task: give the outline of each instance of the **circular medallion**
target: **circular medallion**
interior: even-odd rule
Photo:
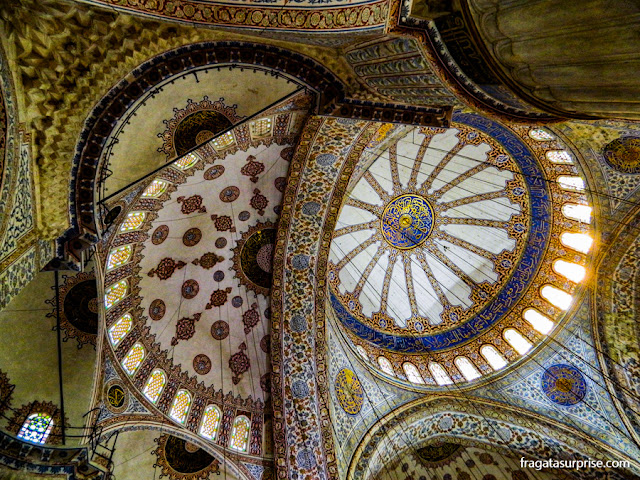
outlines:
[[[232,298],[232,306],[236,308],[238,308],[242,306],[243,305],[243,301],[242,297],[238,296],[236,296]]]
[[[160,299],[156,299],[151,302],[149,309],[149,314],[152,319],[156,321],[162,319],[166,311],[165,303]]]
[[[93,335],[97,334],[98,328],[98,316],[96,306],[97,289],[95,279],[89,279],[77,283],[71,287],[64,297],[63,306],[64,315],[69,323],[82,332]]]
[[[182,295],[185,299],[192,299],[198,294],[199,290],[199,286],[198,282],[192,279],[189,279],[183,283],[181,291]]]
[[[542,376],[541,387],[547,397],[553,402],[563,406],[569,406],[574,405],[582,401],[586,394],[587,386],[585,379],[579,370],[572,365],[558,364],[547,368]]]
[[[216,239],[215,244],[216,248],[220,248],[219,249],[223,248],[227,245],[227,241],[226,238],[222,237],[218,237],[220,238]]]
[[[240,196],[240,191],[237,187],[233,186],[229,186],[220,192],[219,197],[221,201],[227,203],[235,201]]]
[[[279,177],[275,179],[274,184],[277,190],[281,192],[285,192],[287,181],[286,183],[286,178],[283,177]]]
[[[241,211],[238,216],[239,220],[241,221],[245,221],[249,219],[250,217],[250,212],[246,211]]]
[[[607,144],[604,148],[603,155],[607,163],[613,168],[623,173],[632,174],[636,174],[640,173],[640,137],[634,136],[626,136],[617,139]]]
[[[336,395],[341,406],[347,414],[354,415],[358,413],[362,408],[364,396],[363,388],[354,372],[346,368],[341,370],[336,377],[335,386]]]
[[[412,194],[403,194],[389,202],[385,208],[380,221],[380,226],[383,238],[393,247],[404,250],[414,248],[422,244],[430,235],[434,222],[434,210],[428,201],[420,195]]]
[[[127,409],[129,403],[127,390],[120,384],[118,379],[112,379],[105,384],[103,392],[103,402],[110,411],[114,413],[121,413]]]
[[[226,338],[229,334],[229,326],[227,322],[220,320],[214,323],[211,328],[211,334],[214,339],[218,340],[222,340]]]
[[[154,452],[157,456],[157,463],[165,474],[173,478],[211,478],[214,472],[219,473],[219,461],[202,449],[198,447],[191,442],[173,436],[163,435],[157,441],[159,446]]]
[[[213,180],[219,177],[223,174],[225,170],[224,166],[220,165],[214,165],[205,171],[204,175],[204,179],[207,180]]]
[[[202,237],[201,229],[196,228],[190,228],[184,233],[183,238],[183,244],[188,247],[192,247],[199,243]]]
[[[220,270],[219,270],[215,272],[214,271],[213,278],[216,282],[220,282],[224,280],[225,276],[224,272]]]
[[[273,250],[276,236],[276,231],[275,227],[271,222],[258,224],[248,231],[243,234],[237,245],[234,249],[233,268],[236,272],[236,277],[248,288],[257,293],[268,295],[271,286]]]
[[[165,241],[169,233],[169,227],[166,225],[161,225],[155,229],[151,236],[151,240],[154,245],[159,245]]]
[[[210,359],[207,355],[203,354],[199,354],[194,358],[193,363],[193,367],[196,372],[201,375],[205,375],[210,372],[212,364]]]
[[[109,403],[112,407],[117,408],[121,407],[124,403],[125,398],[125,394],[123,388],[119,385],[112,385],[108,390],[107,395],[107,399]]]

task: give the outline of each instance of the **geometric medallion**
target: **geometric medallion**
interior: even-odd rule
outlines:
[[[632,174],[640,173],[640,137],[632,136],[625,136],[612,141],[605,146],[603,150],[603,154],[604,158],[609,165],[616,170],[623,173]]]
[[[434,224],[434,210],[428,201],[420,195],[412,194],[404,194],[395,198],[387,204],[380,220],[381,231],[384,238],[392,247],[404,250],[414,248],[422,244],[430,234]]]
[[[541,388],[548,398],[555,403],[564,406],[574,405],[580,402],[586,396],[587,385],[583,376],[579,370],[572,365],[558,364],[552,366],[545,370],[541,380]]]
[[[361,409],[363,404],[364,394],[362,386],[354,372],[346,368],[341,370],[336,377],[335,386],[336,395],[341,406],[347,414],[354,415],[358,413]]]

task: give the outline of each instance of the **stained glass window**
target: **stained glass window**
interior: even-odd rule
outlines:
[[[143,390],[143,394],[153,403],[156,403],[166,383],[166,375],[163,371],[159,369],[155,369],[151,374]]]
[[[187,170],[195,165],[200,158],[193,152],[186,155],[174,163],[175,166],[184,171]]]
[[[250,133],[253,138],[258,138],[268,136],[271,134],[272,128],[272,121],[271,117],[256,120],[250,123]]]
[[[154,180],[145,190],[142,195],[142,197],[147,197],[156,198],[166,191],[168,184],[167,182],[160,180]]]
[[[54,422],[51,416],[44,413],[35,413],[28,416],[20,430],[17,436],[27,441],[43,444],[45,443],[53,427]]]
[[[126,245],[111,250],[107,262],[107,270],[113,269],[123,265],[128,262],[131,257],[133,249],[131,245]]]
[[[540,291],[542,296],[553,305],[562,310],[567,310],[571,304],[572,300],[572,296],[566,292],[558,288],[551,285],[544,285]]]
[[[361,357],[365,360],[368,360],[368,355],[364,347],[360,345],[357,345],[356,348]]]
[[[593,240],[590,236],[586,234],[579,233],[563,232],[560,237],[561,242],[566,246],[575,250],[582,253],[588,253],[592,245]]]
[[[527,308],[523,313],[524,319],[530,323],[534,329],[543,334],[548,334],[554,327],[554,323],[546,315],[541,314],[538,310],[531,308]]]
[[[480,372],[477,369],[473,363],[466,357],[457,357],[454,362],[458,369],[466,379],[467,381],[471,381],[481,376]]]
[[[142,362],[145,355],[145,351],[143,345],[139,343],[134,344],[130,351],[122,361],[122,364],[125,370],[129,375],[133,375]]]
[[[126,218],[120,227],[120,231],[123,232],[134,230],[140,227],[144,221],[146,215],[145,212],[129,212]]]
[[[125,337],[132,327],[133,319],[131,315],[128,313],[124,315],[110,327],[108,332],[111,343],[115,346]]]
[[[395,374],[391,363],[386,357],[382,356],[381,356],[379,357],[378,358],[378,363],[383,372],[387,373],[388,375],[395,376]]]
[[[546,130],[542,128],[535,128],[537,129],[532,129],[529,133],[530,137],[538,141],[549,141],[554,139],[555,138],[551,133]]]
[[[583,192],[585,189],[585,185],[584,181],[581,177],[577,176],[560,176],[556,179],[560,187],[566,190]]]
[[[586,274],[586,270],[583,266],[570,262],[559,259],[554,261],[553,266],[554,270],[561,275],[575,283],[578,283],[583,280]]]
[[[191,402],[191,397],[190,393],[186,390],[179,390],[174,400],[173,405],[170,411],[170,416],[175,420],[180,423],[184,423],[187,417],[187,416]]]
[[[219,408],[212,404],[205,408],[201,425],[199,433],[202,436],[212,441],[216,436],[218,429],[220,421],[221,415]]]
[[[521,333],[516,330],[512,328],[507,328],[503,333],[505,339],[519,354],[524,355],[532,348],[532,344]]]
[[[120,301],[126,296],[128,288],[128,284],[126,280],[122,280],[106,288],[105,293],[105,308],[109,309],[114,305]]]
[[[503,368],[507,365],[507,361],[505,359],[497,349],[492,345],[484,345],[480,350],[480,352],[493,369],[497,371]]]
[[[425,384],[424,380],[418,369],[414,364],[406,361],[403,365],[403,369],[406,375],[408,380],[413,383],[420,384]]]
[[[213,147],[217,150],[221,150],[231,145],[235,142],[235,138],[231,132],[228,132],[221,135],[213,141]]]
[[[238,415],[234,421],[230,440],[229,447],[240,452],[246,452],[248,447],[250,428],[250,421],[245,415]]]
[[[546,155],[547,159],[553,163],[560,164],[573,164],[573,161],[570,155],[567,151],[553,150],[547,152]]]
[[[590,223],[591,219],[592,208],[587,205],[581,205],[569,203],[562,206],[562,211],[565,217],[585,223]]]
[[[434,362],[430,362],[428,367],[434,378],[437,384],[442,386],[445,385],[452,384],[453,382],[449,375],[447,373],[445,369],[438,363]]]

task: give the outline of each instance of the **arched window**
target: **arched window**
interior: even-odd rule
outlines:
[[[454,361],[456,366],[465,378],[467,381],[471,381],[481,376],[480,372],[477,369],[471,361],[466,357],[457,357]]]
[[[221,418],[221,414],[220,410],[216,405],[210,404],[205,408],[201,425],[199,431],[200,435],[210,440],[214,440],[216,436]]]
[[[28,416],[17,435],[18,437],[31,442],[43,444],[45,443],[54,425],[54,422],[51,416],[44,413],[35,413]]]
[[[563,232],[560,237],[561,242],[566,246],[584,254],[588,253],[593,243],[593,239],[587,234],[579,233]]]
[[[156,198],[166,191],[168,184],[167,182],[160,180],[154,180],[145,190],[142,195],[142,197],[151,198]]]
[[[133,375],[142,362],[145,355],[145,350],[142,344],[138,342],[134,345],[122,361],[122,365],[127,373],[131,376]]]
[[[428,367],[435,380],[437,384],[442,386],[454,383],[444,368],[438,363],[434,362],[430,362]]]
[[[395,374],[391,363],[386,357],[382,356],[381,356],[379,357],[378,358],[378,363],[382,371],[387,374],[391,376],[395,376]]]
[[[144,221],[146,215],[145,212],[129,212],[126,218],[120,227],[120,231],[123,232],[134,230],[140,227]]]
[[[494,370],[499,370],[503,368],[507,365],[507,361],[505,359],[497,349],[492,345],[484,345],[480,350],[480,352],[485,359]]]
[[[591,222],[591,218],[592,208],[587,205],[583,205],[568,203],[563,205],[562,210],[564,216],[570,219],[579,221],[580,222],[588,224]]]
[[[530,323],[534,329],[543,334],[548,334],[554,327],[554,323],[546,315],[541,314],[538,310],[531,308],[527,308],[523,313],[524,319]]]
[[[159,369],[155,369],[151,374],[143,390],[143,394],[153,403],[156,403],[166,383],[166,375],[163,371]]]
[[[238,415],[234,421],[230,440],[229,447],[240,452],[246,452],[248,447],[250,428],[250,421],[245,415]]]
[[[121,340],[125,337],[132,327],[133,320],[132,315],[128,313],[124,315],[109,328],[108,332],[110,341],[114,347],[118,345]]]
[[[540,291],[542,297],[553,305],[562,310],[566,310],[570,307],[572,300],[572,296],[566,292],[558,288],[551,285],[544,285]]]
[[[425,384],[424,380],[418,369],[414,364],[406,361],[403,365],[403,369],[409,381],[416,384]]]
[[[128,285],[127,280],[120,280],[120,281],[110,286],[105,289],[105,308],[108,309],[123,299],[127,295]]]
[[[586,270],[583,266],[573,263],[559,259],[554,261],[553,266],[554,270],[561,275],[575,283],[578,283],[583,280],[586,274]]]
[[[362,345],[358,345],[357,344],[356,349],[360,355],[363,359],[368,361],[368,356],[367,352]]]
[[[532,344],[521,333],[516,330],[512,328],[507,328],[503,333],[505,339],[520,355],[524,355],[532,348]]]
[[[215,150],[219,151],[235,143],[235,138],[231,132],[227,132],[219,136],[213,142],[213,146]]]
[[[200,158],[193,152],[186,155],[177,161],[173,164],[180,169],[184,171],[189,169],[195,165]]]
[[[554,139],[555,137],[549,132],[545,129],[541,128],[537,128],[530,130],[529,135],[529,136],[535,140],[540,141],[549,141]]]
[[[191,402],[191,396],[188,391],[183,389],[178,391],[174,400],[173,405],[170,411],[170,416],[176,421],[182,424],[186,420],[189,409]]]
[[[271,135],[272,129],[272,117],[266,117],[254,121],[249,124],[252,138],[260,138],[265,137]]]
[[[556,179],[560,187],[565,190],[581,192],[585,190],[585,185],[584,181],[581,177],[577,176],[560,176]]]
[[[558,164],[574,164],[570,154],[566,151],[557,150],[547,151],[546,156],[550,162]]]
[[[126,245],[111,250],[107,262],[107,271],[118,267],[123,265],[129,261],[131,257],[133,249],[131,245]]]

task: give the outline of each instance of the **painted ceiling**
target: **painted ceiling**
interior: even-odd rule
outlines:
[[[543,138],[531,129],[510,130],[498,124],[474,115],[458,114],[451,129],[421,128],[395,141],[370,165],[346,197],[337,222],[330,254],[329,278],[333,308],[363,358],[390,378],[424,386],[470,381],[503,368],[507,362],[515,362],[555,327],[571,304],[571,295],[583,279],[588,256],[558,240],[563,232],[587,235],[589,219],[577,220],[567,216],[567,204],[583,205],[589,210],[584,184],[569,155],[551,134]],[[509,338],[515,330],[516,341]],[[578,273],[571,277],[569,269]]]

